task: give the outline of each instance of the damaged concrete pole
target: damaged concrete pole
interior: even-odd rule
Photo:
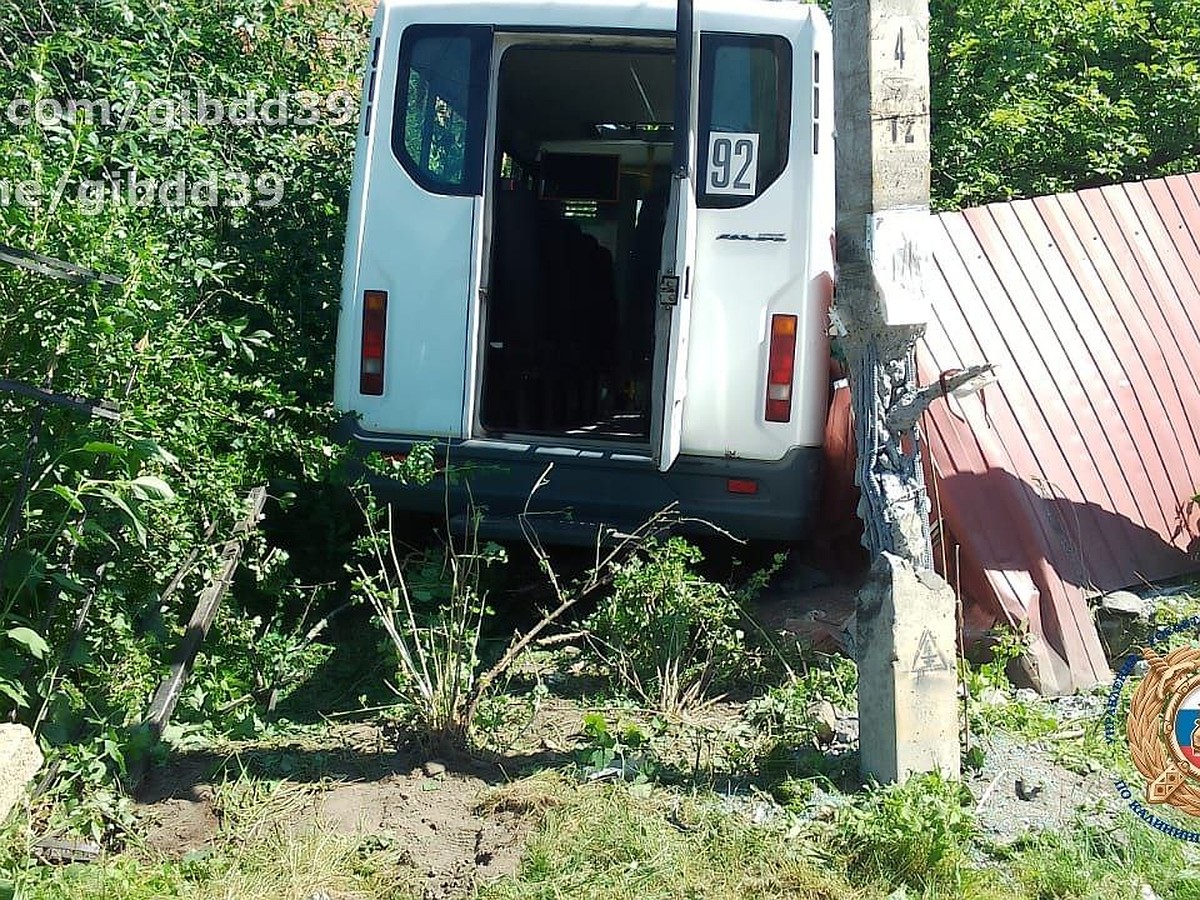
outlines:
[[[863,772],[881,782],[901,781],[912,773],[938,771],[957,778],[960,764],[955,643],[955,593],[936,573],[927,569],[918,571],[906,561],[885,551],[876,558],[870,577],[857,599],[856,644],[859,674],[860,763]]]
[[[917,389],[915,347],[931,315],[922,277],[929,260],[926,241],[929,225],[929,93],[927,0],[833,0],[837,194],[837,299],[831,317],[848,365],[858,455],[856,472],[865,545],[875,560],[871,578],[857,602],[859,690],[863,774],[885,782],[937,768],[954,777],[959,773],[956,678],[955,606],[952,592],[933,574],[927,501],[915,422],[939,392]]]
[[[0,728],[0,824],[4,821],[26,792],[27,786],[43,765],[43,757],[32,733],[24,726],[4,723]]]

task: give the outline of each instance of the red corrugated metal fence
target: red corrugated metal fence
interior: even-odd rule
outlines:
[[[932,218],[934,315],[919,353],[922,380],[929,383],[944,371],[986,361],[997,365],[997,382],[973,396],[936,403],[923,422],[933,474],[929,487],[946,533],[947,563],[960,556],[962,587],[974,602],[975,620],[1028,621],[1034,638],[1035,675],[1046,692],[1066,692],[1110,677],[1086,601],[1097,593],[1178,575],[1196,568],[1197,514],[1192,498],[1200,484],[1200,327],[1200,174],[1114,186],[939,215]]]

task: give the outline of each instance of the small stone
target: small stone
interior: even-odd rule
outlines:
[[[852,749],[857,746],[859,736],[857,718],[846,722],[842,722],[837,731],[831,744],[831,748],[835,749],[846,750]]]
[[[1023,801],[1032,801],[1042,793],[1044,786],[1040,783],[1031,785],[1027,785],[1023,778],[1018,778],[1015,783],[1015,791],[1018,798]]]
[[[1010,701],[1010,697],[1007,691],[1001,688],[995,687],[987,687],[980,694],[980,702],[985,705],[996,706],[1006,705]]]
[[[1100,607],[1107,612],[1133,616],[1143,619],[1148,619],[1153,612],[1154,606],[1152,601],[1145,599],[1129,591],[1115,591],[1104,595],[1100,601]]]
[[[775,816],[776,810],[768,804],[759,802],[755,804],[752,810],[751,819],[752,823],[756,825],[764,825],[771,821]]]
[[[425,762],[423,767],[427,776],[431,778],[441,776],[447,771],[447,767],[443,762],[436,760],[430,760]]]
[[[813,703],[808,707],[807,712],[813,726],[815,735],[822,744],[826,744],[832,741],[837,732],[839,723],[836,710],[831,702],[827,700],[821,700]]]
[[[6,818],[24,794],[27,786],[43,765],[43,757],[35,739],[29,729],[21,725],[5,724],[0,726],[0,823]]]

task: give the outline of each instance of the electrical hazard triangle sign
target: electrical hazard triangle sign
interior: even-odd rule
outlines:
[[[947,671],[952,667],[938,646],[931,630],[927,626],[919,639],[917,650],[911,671],[916,674],[934,671]]]

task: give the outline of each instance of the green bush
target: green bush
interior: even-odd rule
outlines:
[[[693,567],[702,560],[701,552],[679,537],[663,543],[648,543],[643,551],[615,565],[611,591],[585,623],[592,644],[620,686],[653,707],[674,712],[703,701],[712,686],[726,682],[736,674],[744,674],[750,651],[741,625],[743,614],[738,599],[730,589],[696,574]]]
[[[106,0],[99,2],[0,0],[0,106],[8,118],[0,135],[0,242],[122,277],[120,286],[74,285],[0,264],[0,377],[118,404],[119,422],[92,419],[0,392],[0,534],[11,534],[13,547],[0,555],[0,715],[36,725],[46,743],[90,742],[103,765],[84,769],[101,781],[123,772],[125,729],[139,718],[250,487],[278,480],[310,484],[327,476],[338,455],[328,442],[334,325],[354,124],[342,109],[314,121],[207,125],[185,120],[181,111],[201,95],[226,101],[349,91],[352,114],[365,43],[365,21],[335,4],[284,0]],[[256,544],[246,562],[273,569],[268,579],[243,578],[227,600],[179,716],[237,728],[275,692],[257,690],[254,674],[277,672],[282,682],[304,675],[279,660],[291,652],[269,635],[294,635],[312,594],[299,594],[289,563]],[[138,202],[127,193],[131,179],[169,184],[181,174],[193,185],[211,178],[227,199],[242,175],[250,176],[250,202],[207,205],[190,193],[186,203]],[[11,121],[9,104],[16,99],[44,115]],[[52,116],[73,101],[91,103],[93,112]],[[163,589],[182,566],[184,580],[169,597]],[[244,606],[268,593],[265,613]]]
[[[960,783],[933,774],[913,777],[903,784],[891,785],[873,791],[862,804],[846,808],[841,812],[835,844],[838,853],[845,859],[850,876],[859,883],[881,883],[894,886],[903,885],[918,890],[957,886],[968,863],[966,852],[977,831],[972,809],[975,803],[968,790]]]
[[[465,542],[404,554],[395,537],[391,508],[380,508],[364,491],[363,510],[369,531],[357,544],[362,556],[353,564],[353,595],[370,606],[395,652],[396,675],[394,688],[401,702],[400,713],[422,737],[438,747],[461,747],[467,743],[480,698],[480,679],[484,672],[480,653],[485,625],[493,612],[488,606],[485,576],[490,568],[504,565],[508,555],[499,545],[477,541],[474,527]]]

